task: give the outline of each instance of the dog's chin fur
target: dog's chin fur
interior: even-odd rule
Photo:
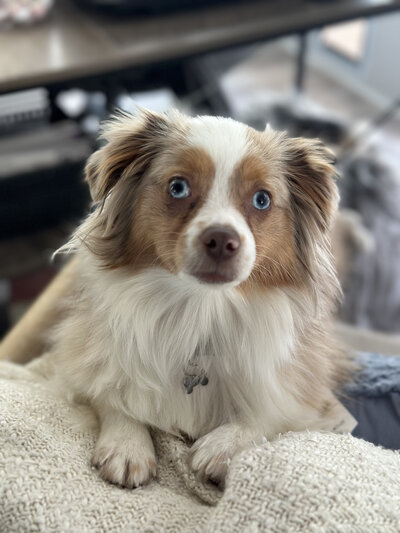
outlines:
[[[108,144],[90,158],[86,173],[93,197],[101,205],[89,216],[62,251],[73,251],[79,259],[79,275],[68,318],[57,328],[55,346],[59,386],[91,402],[99,414],[101,429],[93,460],[105,479],[131,487],[148,482],[155,474],[155,456],[147,426],[199,440],[192,447],[191,465],[200,476],[223,482],[230,457],[259,437],[271,438],[284,431],[325,428],[334,394],[350,367],[347,358],[329,339],[329,318],[339,291],[329,252],[329,233],[337,202],[335,174],[327,153],[317,142],[290,138],[270,130],[260,133],[230,120],[206,117],[191,119],[179,114],[157,115],[145,112],[138,118],[122,116],[104,130]],[[227,224],[240,234],[241,248],[235,259],[220,267],[230,274],[229,283],[207,283],[197,279],[193,269],[199,263],[209,265],[197,238],[208,224]],[[173,200],[165,192],[166,184],[172,175],[190,176],[192,189],[191,200]],[[251,195],[259,188],[272,191],[271,212],[263,214],[250,208]],[[184,377],[194,367],[208,376],[208,385],[197,385],[189,395],[184,387]]]

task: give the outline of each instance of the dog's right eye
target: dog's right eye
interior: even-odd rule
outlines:
[[[190,187],[188,182],[185,178],[179,177],[175,177],[170,181],[168,191],[170,196],[176,199],[184,199],[189,197],[191,193]]]

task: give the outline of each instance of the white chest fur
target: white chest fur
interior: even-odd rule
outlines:
[[[299,407],[290,393],[290,388],[278,376],[280,367],[292,360],[298,322],[292,301],[283,291],[276,289],[269,291],[267,298],[255,295],[247,300],[235,288],[219,289],[205,287],[180,279],[161,269],[151,269],[134,276],[119,272],[92,272],[87,264],[83,271],[87,281],[87,302],[91,308],[96,338],[88,344],[86,366],[97,367],[91,378],[90,392],[92,396],[107,396],[107,401],[139,420],[170,432],[184,431],[195,438],[221,424],[243,417],[248,423],[264,427],[265,433],[280,431],[283,423],[298,416]],[[184,385],[184,376],[193,361],[208,374],[207,386],[198,386],[188,395]]]

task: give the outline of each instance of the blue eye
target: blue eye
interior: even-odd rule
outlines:
[[[186,179],[178,177],[174,178],[170,181],[168,191],[171,196],[176,199],[184,199],[190,197],[191,191],[189,185]]]
[[[269,208],[271,201],[269,193],[263,190],[262,190],[255,193],[252,199],[252,204],[256,209],[261,210],[265,210]]]

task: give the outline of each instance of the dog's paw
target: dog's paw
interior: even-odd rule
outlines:
[[[99,445],[95,450],[92,459],[92,466],[97,468],[102,479],[121,486],[129,488],[135,488],[149,483],[152,479],[156,477],[156,458],[153,450],[149,449],[135,449],[134,443],[122,443],[119,445],[109,446]]]
[[[212,431],[196,441],[190,449],[189,462],[192,469],[203,482],[209,481],[223,488],[224,486],[229,464],[234,454],[238,451],[236,441],[233,435],[222,426]]]

